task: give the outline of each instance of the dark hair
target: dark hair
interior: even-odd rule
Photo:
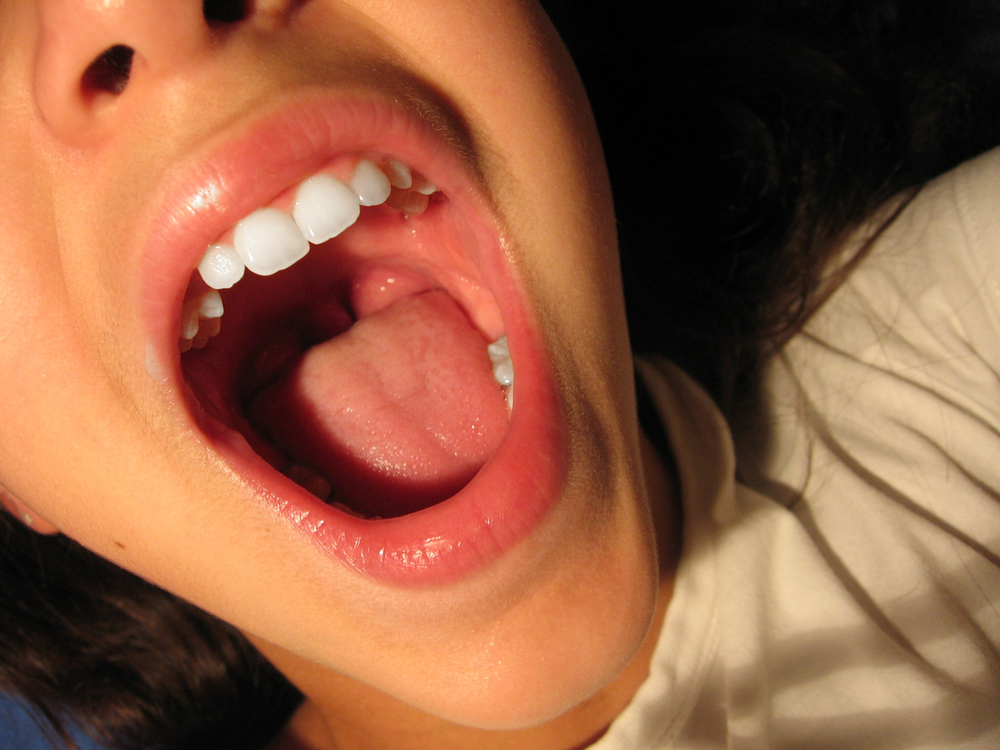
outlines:
[[[982,0],[814,0],[714,0],[676,9],[669,27],[651,24],[659,4],[626,0],[582,11],[575,0],[543,1],[566,37],[589,87],[602,132],[616,194],[631,333],[636,350],[666,352],[702,381],[726,407],[752,379],[757,364],[798,328],[823,297],[826,263],[845,237],[890,196],[910,189],[1000,141],[996,4]],[[56,728],[69,716],[97,739],[118,750],[248,748],[279,729],[299,697],[235,630],[101,559],[66,538],[40,538],[0,513],[0,688],[24,695]]]
[[[126,750],[246,750],[261,746],[282,727],[301,696],[233,628],[88,551],[67,537],[37,535],[3,511],[0,516],[0,689],[25,697],[37,713],[41,727],[73,748],[66,722],[76,724],[104,746]]]
[[[849,233],[892,196],[914,190],[929,179],[1000,142],[1000,4],[994,0],[720,0],[670,5],[665,23],[637,23],[651,5],[640,0],[622,0],[581,13],[574,3],[555,0],[546,5],[563,27],[597,112],[615,192],[631,335],[635,350],[666,352],[705,385],[725,409],[751,384],[759,362],[797,331],[839,277],[827,275],[828,261]],[[588,35],[587,25],[602,30]]]

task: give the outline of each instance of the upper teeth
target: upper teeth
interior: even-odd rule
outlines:
[[[303,239],[314,244],[320,244],[337,236],[356,222],[360,214],[359,193],[330,175],[317,175],[301,183],[296,191],[293,218]],[[248,268],[256,273],[259,273],[253,265],[247,263]],[[295,257],[292,263],[300,259]]]
[[[233,232],[232,244],[221,242],[209,245],[197,268],[205,284],[214,290],[227,289],[239,282],[247,269],[259,275],[270,275],[289,267],[307,255],[311,244],[320,244],[339,235],[359,219],[361,206],[376,206],[386,202],[394,188],[403,192],[396,203],[415,214],[426,206],[426,197],[435,191],[432,185],[418,174],[416,182],[408,166],[395,160],[388,160],[384,170],[368,158],[356,163],[351,179],[346,183],[326,173],[317,174],[300,183],[296,189],[291,213],[272,207],[260,208],[238,222]],[[182,349],[199,348],[220,330],[221,300],[216,291],[211,304],[218,298],[218,316],[197,312],[207,295],[185,302],[181,331]],[[412,190],[421,200],[409,202],[404,194]]]
[[[234,243],[237,254],[246,267],[258,275],[269,275],[288,268],[307,254],[309,250],[309,242],[300,230],[301,228],[289,215],[275,208],[261,208],[239,222],[236,227],[234,235]]]
[[[297,187],[291,213],[270,207],[258,209],[237,223],[232,244],[218,243],[210,245],[197,268],[206,284],[213,289],[230,288],[242,278],[245,268],[259,275],[269,275],[289,267],[308,254],[310,243],[319,244],[337,236],[358,221],[361,206],[375,206],[387,202],[393,188],[429,195],[437,189],[420,175],[416,180],[407,165],[390,159],[383,169],[369,159],[362,159],[356,164],[352,178],[345,183],[329,174],[321,173],[307,179]],[[422,202],[399,200],[400,205],[419,207]]]
[[[349,186],[357,196],[361,206],[374,206],[385,202],[391,191],[392,186],[387,175],[370,160],[363,160],[357,164],[354,175],[349,182]]]

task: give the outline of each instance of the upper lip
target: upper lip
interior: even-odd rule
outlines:
[[[539,329],[506,256],[500,225],[471,155],[475,153],[458,124],[444,135],[439,131],[455,121],[447,112],[437,111],[433,121],[385,97],[306,90],[285,98],[263,115],[241,126],[206,155],[169,180],[154,212],[141,270],[142,308],[149,346],[166,367],[167,387],[180,391],[185,387],[179,364],[177,329],[180,307],[190,276],[208,245],[234,223],[342,153],[376,151],[399,159],[429,178],[470,220],[486,251],[472,258],[500,306],[517,371],[517,404],[505,441],[478,477],[454,498],[410,516],[376,522],[353,518],[319,502],[258,459],[239,449],[221,425],[206,426],[186,413],[200,435],[233,466],[284,519],[297,524],[319,545],[365,573],[400,583],[447,582],[480,568],[530,533],[555,501],[565,473],[565,424]]]

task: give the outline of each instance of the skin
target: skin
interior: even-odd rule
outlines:
[[[0,390],[10,395],[0,420],[0,481],[4,506],[41,532],[57,531],[237,626],[308,695],[277,747],[579,747],[600,734],[627,703],[644,677],[669,595],[676,553],[676,515],[668,477],[637,429],[609,190],[594,126],[571,63],[539,7],[522,0],[357,0],[254,3],[248,18],[221,34],[210,31],[192,0],[4,0],[0,5],[0,117],[2,208],[0,215]],[[146,372],[139,277],[142,227],[167,172],[191,164],[273,101],[303,86],[374,88],[373,58],[392,74],[440,93],[468,126],[487,190],[506,228],[512,262],[540,321],[572,432],[568,479],[553,516],[533,537],[484,571],[447,586],[409,591],[373,581],[320,554],[264,509],[258,497],[189,432],[175,401]],[[78,85],[87,66],[113,43],[136,49],[131,79],[122,95],[87,92]]]

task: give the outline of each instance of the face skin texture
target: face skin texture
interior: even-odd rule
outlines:
[[[0,422],[0,476],[5,508],[34,517],[37,530],[58,529],[86,547],[237,626],[310,697],[288,731],[310,746],[371,747],[500,747],[513,738],[524,747],[578,747],[606,727],[640,684],[669,594],[669,572],[676,554],[667,480],[651,451],[640,450],[609,191],[595,129],[570,61],[539,7],[519,0],[365,0],[250,3],[243,21],[207,24],[199,1],[165,0],[3,0],[0,4],[0,183],[4,198],[0,218],[0,389],[8,394]],[[150,337],[147,246],[154,229],[175,220],[161,212],[165,191],[268,114],[318,94],[327,97],[386,97],[456,125],[453,140],[503,233],[504,262],[540,335],[568,437],[555,504],[533,533],[488,565],[439,585],[403,586],[364,575],[305,541],[196,430],[180,390],[150,377],[145,356]],[[128,84],[118,93],[88,83],[84,71],[113,44],[135,49]],[[391,742],[370,739],[386,728],[343,717],[386,716]]]

